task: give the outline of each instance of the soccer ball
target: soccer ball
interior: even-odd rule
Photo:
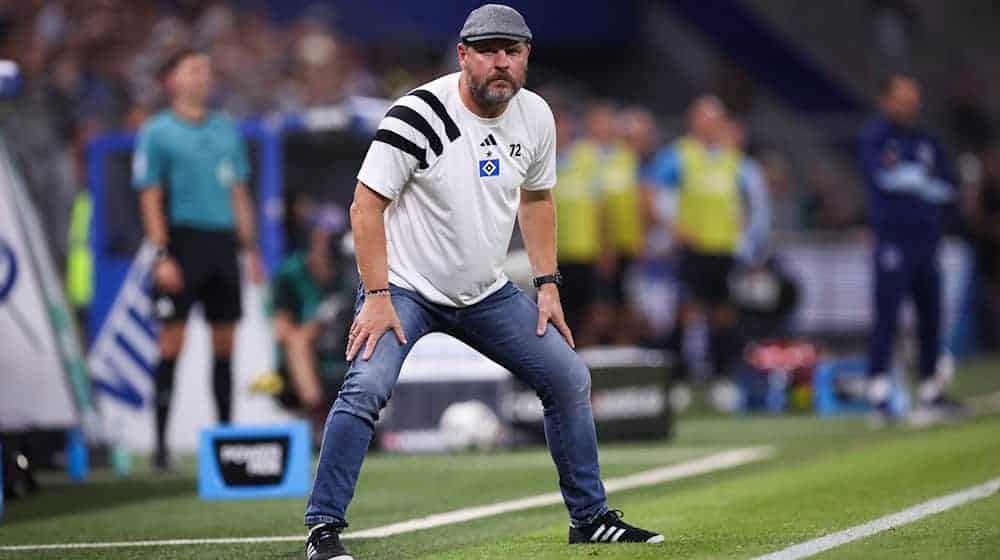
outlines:
[[[486,405],[480,401],[472,400],[452,404],[443,412],[439,424],[439,432],[446,448],[450,451],[466,451],[470,450],[487,451],[494,449],[500,442],[502,434],[502,427],[496,414]]]

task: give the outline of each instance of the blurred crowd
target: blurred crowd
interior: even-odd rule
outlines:
[[[0,3],[0,58],[18,62],[24,87],[17,99],[4,107],[0,125],[9,138],[18,138],[10,145],[32,188],[56,254],[65,255],[65,230],[74,193],[85,186],[85,147],[92,138],[111,131],[134,130],[165,102],[155,73],[167,56],[181,47],[197,47],[213,55],[218,88],[213,104],[238,118],[274,111],[290,111],[335,104],[354,94],[390,96],[433,75],[435,68],[425,66],[421,57],[408,57],[410,64],[398,64],[381,76],[374,76],[360,60],[356,46],[336,31],[334,10],[319,4],[304,11],[298,19],[278,25],[262,7],[248,1],[235,10],[231,4],[183,0],[168,2],[109,0],[22,0]],[[392,58],[391,46],[374,55]]]
[[[277,23],[262,4],[171,0],[21,0],[0,2],[0,57],[20,64],[24,87],[17,99],[2,103],[0,125],[25,175],[59,263],[67,253],[67,233],[74,196],[86,187],[85,147],[92,138],[111,131],[134,130],[164,103],[155,72],[166,55],[183,46],[196,46],[213,55],[219,88],[213,104],[237,117],[337,104],[353,94],[391,98],[454,67],[450,49],[409,44],[359,45],[338,29],[335,11],[326,3],[307,8],[293,21]],[[626,304],[620,312],[608,312],[627,296],[627,272],[637,259],[667,259],[671,253],[671,232],[665,219],[675,201],[649,179],[649,168],[657,152],[685,134],[686,120],[655,114],[637,105],[623,106],[556,89],[548,90],[541,88],[557,114],[560,161],[560,228],[579,234],[560,243],[562,263],[594,268],[596,279],[576,320],[584,343],[635,342],[643,330]],[[865,222],[865,195],[853,163],[853,146],[843,146],[838,156],[801,161],[782,148],[757,142],[763,121],[729,119],[725,143],[755,162],[769,201],[767,222],[772,231],[830,230],[856,233]],[[957,78],[949,102],[963,186],[965,224],[959,229],[976,243],[988,308],[1000,309],[1000,221],[1000,155],[976,77]],[[600,173],[587,171],[599,161]]]
[[[206,49],[214,58],[219,86],[214,105],[237,117],[336,104],[352,94],[392,98],[451,67],[451,58],[438,49],[421,51],[405,44],[360,47],[337,30],[335,9],[318,3],[291,22],[277,24],[263,6],[242,2],[236,10],[231,4],[180,0],[169,2],[106,0],[27,0],[0,4],[0,59],[11,59],[20,64],[24,91],[5,111],[0,127],[19,140],[11,146],[32,187],[56,255],[65,255],[65,230],[74,193],[85,186],[85,147],[90,139],[111,131],[134,130],[164,103],[155,72],[166,56],[183,45]],[[776,150],[763,150],[759,157],[774,193],[774,225],[779,228],[844,228],[862,224],[862,209],[857,197],[842,188],[845,174],[832,163],[809,170],[809,185],[796,185],[796,173],[787,156]],[[631,111],[633,150],[652,151],[657,118],[641,112]]]

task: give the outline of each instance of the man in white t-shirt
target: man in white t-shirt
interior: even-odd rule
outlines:
[[[445,332],[472,346],[533,387],[543,402],[547,441],[559,475],[559,485],[571,519],[569,542],[662,542],[664,536],[623,523],[620,511],[609,510],[599,470],[596,435],[590,402],[590,372],[576,353],[561,307],[555,245],[555,213],[550,190],[556,185],[554,117],[544,99],[523,88],[532,36],[520,13],[506,6],[491,4],[472,10],[461,32],[457,52],[462,72],[443,76],[398,99],[381,122],[360,170],[351,215],[362,288],[346,354],[351,366],[337,400],[328,416],[318,470],[304,519],[310,530],[306,545],[308,560],[350,559],[338,536],[346,526],[346,513],[380,411],[387,403],[406,355],[419,338],[430,332]],[[501,270],[517,217],[539,289],[537,303],[512,284]]]

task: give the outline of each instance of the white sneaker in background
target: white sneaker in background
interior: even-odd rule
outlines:
[[[953,382],[955,374],[955,364],[954,357],[949,353],[943,352],[939,358],[934,375],[920,383],[918,390],[918,398],[921,403],[931,403],[937,400]]]
[[[729,414],[739,411],[741,407],[742,397],[739,390],[734,383],[728,380],[722,380],[715,382],[710,392],[710,398],[712,406],[718,411]]]
[[[867,399],[872,406],[877,407],[885,405],[889,400],[892,387],[892,383],[889,374],[878,374],[868,379],[866,393]]]

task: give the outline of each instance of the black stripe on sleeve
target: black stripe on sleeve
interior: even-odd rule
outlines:
[[[449,141],[453,141],[461,135],[459,129],[446,110],[444,106],[436,96],[429,91],[422,89],[418,89],[409,93],[418,97],[430,106],[442,121],[443,121]]]
[[[425,169],[429,166],[426,161],[426,150],[418,146],[409,140],[394,132],[384,129],[378,129],[375,135],[374,141],[385,143],[413,156],[419,163],[419,169]]]
[[[427,139],[429,144],[435,155],[440,156],[443,150],[443,146],[440,138],[430,125],[419,113],[408,107],[401,105],[396,105],[391,108],[386,115],[388,117],[393,117],[406,123],[424,135]]]

